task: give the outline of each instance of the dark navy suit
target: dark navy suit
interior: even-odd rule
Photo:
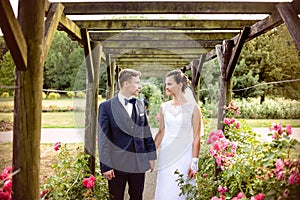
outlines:
[[[109,181],[110,190],[115,189],[110,187],[123,187],[123,183],[118,182],[117,176],[129,176],[141,174],[143,178],[145,172],[150,169],[148,160],[156,160],[156,149],[149,126],[144,104],[141,100],[136,100],[137,115],[135,123],[128,114],[124,107],[120,102],[117,96],[104,102],[99,105],[98,130],[98,147],[100,159],[101,173],[114,169],[116,177],[112,179],[113,182]],[[135,197],[134,190],[131,189],[130,193],[131,199],[135,200]],[[134,182],[141,182],[143,189],[144,179],[142,180],[134,180]],[[120,188],[116,188],[116,189],[120,190]],[[140,199],[137,196],[136,199]]]

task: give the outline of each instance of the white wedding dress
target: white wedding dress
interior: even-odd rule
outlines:
[[[155,200],[182,200],[187,198],[184,196],[179,196],[181,191],[176,180],[179,176],[173,173],[178,170],[180,174],[184,174],[185,179],[187,177],[187,173],[191,163],[192,157],[192,143],[193,139],[192,120],[192,116],[195,104],[196,103],[190,102],[185,103],[181,106],[175,106],[171,104],[171,100],[162,104],[162,111],[164,116],[165,126],[165,134],[160,147],[158,154],[158,163],[157,170],[158,168],[157,182],[155,196]]]

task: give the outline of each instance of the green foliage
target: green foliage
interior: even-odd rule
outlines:
[[[281,98],[273,98],[269,97],[260,105],[260,98],[252,98],[234,99],[236,106],[238,106],[242,114],[237,117],[241,118],[248,119],[300,119],[300,103],[299,101]],[[217,117],[217,103],[213,104],[208,104],[208,103],[204,105],[206,109],[211,111],[211,117]]]
[[[9,97],[9,93],[7,92],[3,92],[1,95],[2,98],[8,98]]]
[[[67,96],[70,98],[74,98],[75,94],[74,92],[70,91],[68,93],[67,91]]]
[[[76,80],[75,78],[81,64],[84,63],[84,58],[83,49],[79,46],[77,42],[72,41],[65,32],[61,32],[57,31],[55,35],[49,52],[45,63],[44,74],[44,88],[53,88],[63,90],[69,90],[73,89]]]
[[[220,74],[219,67],[217,59],[214,59],[204,63],[203,68],[201,74],[203,74],[200,78],[200,99],[202,103],[207,104],[211,103],[212,104],[216,104],[217,101],[218,103],[219,97],[219,78]]]
[[[46,93],[44,92],[42,92],[42,99],[46,99],[47,97]]]
[[[298,101],[280,98],[274,99],[267,98],[262,104],[259,103],[259,99],[247,98],[249,99],[235,100],[236,107],[237,106],[238,106],[241,112],[241,116],[237,116],[240,118],[251,119],[299,119],[300,117],[300,102]]]
[[[15,65],[12,57],[9,51],[8,52],[7,51],[3,57],[3,60],[0,60],[0,86],[14,86],[14,81]],[[1,88],[0,91],[0,93],[7,92],[11,95],[13,95],[14,90],[9,88]]]
[[[60,94],[58,93],[51,92],[50,94],[49,92],[48,99],[54,99],[55,100],[60,98]]]
[[[142,87],[141,92],[144,96],[144,98],[147,102],[148,100],[149,105],[147,109],[149,118],[150,125],[153,127],[157,127],[158,125],[158,115],[161,103],[162,103],[162,95],[161,90],[154,85],[155,84],[148,83],[144,83]]]
[[[44,195],[42,199],[56,200],[65,199],[84,199],[88,200],[97,199],[109,199],[108,187],[107,182],[98,170],[96,173],[96,180],[93,188],[87,188],[83,186],[83,180],[91,176],[92,175],[88,167],[88,155],[83,152],[83,149],[78,147],[75,153],[67,149],[66,145],[61,146],[61,148],[57,142],[56,146],[59,150],[58,159],[58,163],[55,163],[51,166],[54,171],[54,175],[53,175],[47,180],[45,184],[41,186],[41,190]]]
[[[83,92],[80,91],[76,93],[76,97],[81,98],[86,98],[86,94]]]
[[[259,140],[259,136],[243,121],[238,121],[234,118],[237,112],[237,108],[231,110],[228,105],[225,121],[224,135],[228,141],[234,141],[237,145],[236,151],[234,157],[227,156],[219,158],[222,160],[216,161],[211,153],[223,148],[228,148],[229,146],[220,146],[215,141],[210,144],[206,142],[209,137],[210,141],[213,137],[206,135],[201,142],[201,154],[199,158],[199,170],[196,177],[197,186],[187,187],[187,183],[183,178],[179,176],[178,181],[179,186],[184,193],[194,195],[189,195],[188,199],[203,200],[210,199],[214,196],[222,196],[218,187],[226,188],[227,191],[223,194],[225,199],[231,199],[242,193],[249,199],[254,196],[263,193],[267,199],[273,200],[277,200],[278,198],[296,200],[299,196],[300,183],[292,183],[298,179],[291,178],[293,174],[299,174],[295,176],[300,176],[299,166],[300,156],[296,154],[292,155],[291,152],[295,152],[297,147],[299,148],[300,144],[296,140],[289,137],[290,131],[288,127],[286,129],[282,128],[280,124],[273,124],[271,128],[272,132],[272,142],[263,142]],[[280,159],[285,166],[285,169],[280,169],[279,163]],[[219,139],[222,137],[217,137],[216,141],[220,141],[225,139]]]
[[[4,37],[2,36],[0,36],[0,62],[2,60],[3,56],[7,53],[8,49],[4,40]]]
[[[259,83],[263,85],[253,88],[248,91],[234,91],[235,97],[256,97],[263,94],[264,95],[273,95],[295,99],[300,99],[300,94],[294,91],[299,91],[300,87],[299,82],[282,83],[278,84],[273,84],[272,87],[264,85],[262,83],[286,80],[299,79],[300,75],[300,58],[294,42],[284,24],[246,43],[243,48],[234,74],[234,81],[233,90],[236,90],[251,86]]]

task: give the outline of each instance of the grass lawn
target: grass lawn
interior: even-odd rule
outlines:
[[[85,112],[70,111],[72,112],[42,112],[42,128],[73,128],[84,127],[85,121]],[[300,119],[275,119],[277,120],[269,119],[244,119],[250,127],[261,128],[266,128],[270,127],[273,122],[280,123],[284,126],[289,123],[293,127],[300,127]],[[67,99],[49,100],[47,99],[42,101],[42,106],[48,108],[53,106],[60,107],[65,107],[80,108],[80,110],[84,110],[85,106],[85,99]],[[0,97],[0,108],[6,107],[7,108],[13,108],[13,99],[11,98],[5,99]],[[13,121],[13,113],[0,112],[0,121],[4,120],[5,121]],[[217,120],[212,118],[212,127],[216,127]]]

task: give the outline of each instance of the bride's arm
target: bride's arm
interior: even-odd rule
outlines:
[[[196,105],[194,109],[192,118],[193,134],[193,145],[192,156],[193,158],[197,158],[199,157],[200,147],[200,140],[201,122],[201,113],[200,109],[198,105]]]
[[[164,117],[162,111],[162,107],[160,107],[159,116],[159,129],[156,135],[155,136],[154,143],[155,141],[156,149],[159,149],[160,146],[164,135],[165,134],[165,130]]]
[[[200,149],[200,140],[201,122],[201,115],[200,108],[196,105],[193,112],[192,118],[193,134],[192,153],[192,158],[191,165],[188,171],[188,177],[190,178],[194,178],[195,173],[197,173],[198,169],[198,160]]]

